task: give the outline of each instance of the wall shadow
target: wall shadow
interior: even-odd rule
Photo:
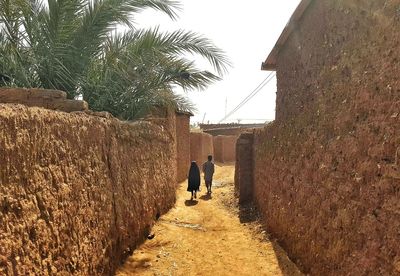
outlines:
[[[248,223],[258,221],[260,221],[260,218],[259,213],[256,207],[252,202],[247,202],[249,203],[246,203],[239,205],[239,218],[241,223]]]
[[[281,247],[277,241],[271,241],[275,255],[278,261],[279,266],[284,276],[298,276],[309,275],[309,273],[305,274],[301,271],[302,267],[297,263],[289,258],[289,257],[286,251]]]
[[[263,222],[259,212],[256,206],[253,202],[246,202],[239,205],[239,218],[241,223],[253,223],[259,226],[257,232],[262,230],[262,240],[267,241],[271,243],[280,269],[283,276],[300,276],[307,275],[301,272],[301,267],[289,258],[287,252],[281,247],[277,241],[273,239],[268,231],[266,226]]]

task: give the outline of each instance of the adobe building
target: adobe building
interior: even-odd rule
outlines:
[[[236,158],[236,143],[238,136],[233,136],[219,135],[213,137],[214,151],[214,160],[217,162],[226,163],[235,162]]]
[[[178,183],[184,181],[187,177],[188,172],[190,165],[190,117],[194,115],[189,112],[176,111],[176,128],[177,160],[177,177]]]
[[[236,141],[240,134],[247,131],[251,131],[255,129],[260,129],[265,127],[267,123],[261,124],[246,124],[228,123],[226,124],[199,124],[202,131],[213,136],[214,150],[214,161],[222,163],[230,163],[236,161]]]
[[[150,114],[146,116],[145,120],[161,124],[170,131],[170,135],[173,136],[175,145],[176,162],[176,174],[177,184],[183,181],[187,178],[187,174],[190,166],[190,117],[194,115],[189,112],[169,110],[165,108],[158,107],[153,110]]]
[[[239,160],[248,154],[253,154],[252,167],[253,191],[246,196],[253,198],[261,213],[268,228],[304,272],[313,275],[400,275],[400,191],[400,16],[399,11],[400,1],[370,0],[303,0],[294,13],[275,46],[261,67],[265,70],[275,70],[277,78],[276,121],[262,130],[256,130],[252,137],[244,137],[243,148],[248,150],[238,155]],[[238,188],[246,183],[236,183]]]
[[[213,138],[211,135],[205,133],[199,132],[191,132],[190,135],[190,157],[191,161],[196,161],[197,164],[201,169],[201,165],[206,161],[207,161],[207,156],[210,155],[214,155],[214,151]]]
[[[220,135],[231,136],[235,135],[238,136],[242,133],[254,129],[262,128],[265,127],[268,122],[261,124],[239,124],[235,123],[221,124],[201,124],[199,125],[203,132],[216,136]]]
[[[235,186],[235,194],[239,196],[239,204],[245,204],[253,201],[253,195],[254,185],[253,172],[254,168],[253,161],[253,146],[254,132],[248,132],[240,135],[236,143],[236,147],[235,180],[234,178]]]

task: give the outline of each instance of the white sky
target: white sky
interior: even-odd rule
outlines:
[[[215,45],[224,50],[234,65],[225,76],[223,80],[212,85],[205,91],[193,91],[188,93],[189,98],[195,103],[198,111],[192,119],[192,123],[202,121],[205,113],[205,122],[216,123],[225,116],[225,103],[227,98],[227,113],[234,108],[266,78],[269,72],[261,71],[261,64],[267,57],[300,0],[250,0],[245,2],[241,1],[227,0],[181,0],[182,8],[178,20],[173,21],[161,13],[145,12],[135,17],[135,21],[142,27],[160,26],[160,29],[168,31],[182,29],[194,31],[214,41]],[[272,120],[275,116],[275,101],[276,83],[275,78],[244,106],[225,122],[237,122],[240,118],[242,123],[253,122],[262,123],[255,119],[265,119]],[[196,57],[196,65],[201,69],[211,70],[209,65]]]

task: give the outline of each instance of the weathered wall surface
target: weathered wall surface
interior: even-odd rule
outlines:
[[[213,141],[213,137],[211,135],[199,132],[191,132],[190,135],[190,143],[191,161],[196,161],[196,162],[200,169],[201,169],[201,165],[206,161],[207,161],[207,156],[210,155],[214,155]]]
[[[204,133],[207,133],[214,136],[224,135],[225,136],[232,136],[234,135],[239,136],[241,133],[246,131],[248,129],[242,128],[220,128],[218,129],[214,129],[204,130]]]
[[[244,133],[237,139],[236,146],[236,151],[235,174],[235,193],[239,195],[239,203],[245,203],[253,200],[254,180],[253,169],[254,171],[253,156],[253,151],[254,133]]]
[[[255,168],[255,197],[269,230],[278,238],[289,253],[305,271],[315,275],[400,275],[399,231],[400,227],[400,98],[400,32],[399,1],[340,0],[336,1],[322,0],[313,2],[299,25],[279,55],[277,67],[278,85],[276,122],[264,130],[256,131],[254,156]]]
[[[177,113],[176,116],[176,122],[177,156],[177,181],[180,182],[184,181],[187,177],[188,172],[190,165],[190,115]]]
[[[204,130],[203,131],[207,130],[216,129],[234,129],[236,128],[247,129],[262,128],[266,125],[264,124],[251,124],[228,123],[224,124],[199,124],[200,129]]]
[[[215,136],[213,137],[214,155],[214,161],[218,162],[222,162],[223,148],[221,136]]]
[[[85,101],[79,100],[73,100],[67,99],[67,95],[66,92],[57,90],[51,90],[35,88],[8,88],[0,87],[0,103],[10,103],[23,104],[27,106],[36,107],[42,107],[47,109],[58,110],[67,112],[80,111],[88,111],[88,105]]]
[[[255,129],[259,129],[264,127],[265,125],[261,126],[263,127],[241,127],[221,128],[213,128],[205,130],[202,131],[213,136],[220,136],[218,135],[225,136],[234,136],[238,137],[241,133],[252,131]]]
[[[235,162],[236,158],[236,141],[238,137],[236,136],[214,136],[213,138],[214,150],[214,158],[216,162],[226,163],[229,162]]]
[[[71,114],[21,106],[0,105],[0,275],[25,275],[29,274],[42,275],[57,274],[64,275],[105,275],[112,274],[119,262],[145,237],[157,213],[164,213],[174,204],[176,181],[176,147],[173,136],[175,129],[168,129],[175,124],[167,121],[163,127],[147,122],[140,122],[132,124],[122,123],[115,119],[108,119],[87,115],[83,113]]]

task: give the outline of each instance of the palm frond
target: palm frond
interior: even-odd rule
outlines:
[[[178,0],[47,0],[46,5],[44,0],[0,0],[0,86],[7,85],[61,89],[67,92],[70,99],[81,93],[89,103],[91,109],[98,110],[105,110],[122,119],[134,119],[149,111],[155,105],[184,110],[193,110],[193,104],[183,95],[174,94],[175,87],[180,85],[185,91],[193,89],[202,90],[212,83],[219,80],[229,67],[230,63],[224,52],[219,49],[208,39],[195,33],[181,30],[169,33],[160,32],[158,28],[147,30],[134,30],[134,15],[148,8],[158,10],[175,19],[180,8]],[[186,54],[199,55],[209,61],[217,73],[201,70],[196,67],[194,62],[184,58]],[[126,24],[131,30],[125,33],[118,33],[114,30],[118,24]]]
[[[207,59],[220,75],[226,73],[229,67],[232,66],[226,54],[212,43],[212,41],[200,35],[190,31],[179,30],[169,33],[160,32],[158,28],[147,30],[131,31],[133,32],[130,36],[134,42],[130,46],[131,51],[140,53],[147,49],[167,55],[180,55],[189,53],[192,54],[198,54]]]

